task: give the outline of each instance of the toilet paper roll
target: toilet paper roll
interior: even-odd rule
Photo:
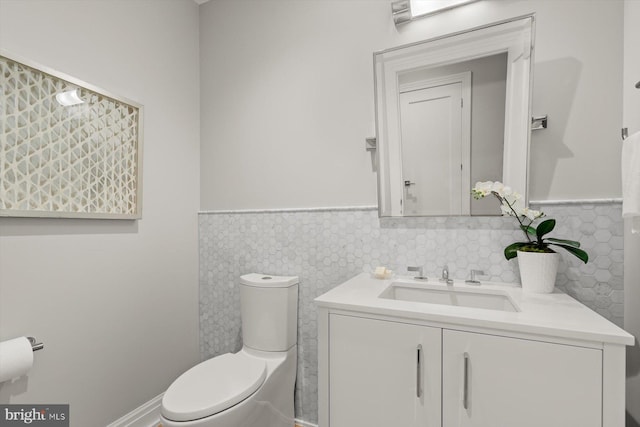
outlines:
[[[33,364],[33,352],[31,344],[26,337],[21,337],[1,342],[0,343],[0,383],[6,381],[19,377],[28,372]]]

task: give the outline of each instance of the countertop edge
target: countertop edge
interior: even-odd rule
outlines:
[[[425,302],[425,311],[416,311],[410,308],[405,310],[395,307],[380,307],[378,299],[374,299],[382,288],[386,288],[391,280],[371,282],[371,288],[362,285],[362,280],[368,280],[365,272],[346,281],[314,299],[315,304],[320,308],[342,310],[372,315],[389,316],[403,319],[438,323],[462,327],[489,329],[497,332],[501,331],[527,334],[579,341],[616,345],[635,345],[635,337],[626,331],[564,293],[559,293],[565,301],[569,298],[573,307],[583,307],[582,313],[588,310],[585,320],[591,322],[598,327],[593,331],[587,329],[573,328],[570,322],[563,325],[545,325],[543,320],[540,325],[532,321],[520,323],[508,320],[474,317],[474,312],[442,313],[443,307],[436,304],[431,312]],[[356,301],[362,298],[362,303]],[[557,310],[564,310],[561,306]]]

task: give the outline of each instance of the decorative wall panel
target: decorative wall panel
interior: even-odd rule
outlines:
[[[86,217],[91,218],[119,218],[128,219],[141,218],[141,180],[142,106],[109,94],[101,90],[72,78],[36,65],[25,63],[0,55],[0,118],[0,216]]]

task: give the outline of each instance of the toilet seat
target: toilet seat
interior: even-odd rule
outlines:
[[[225,410],[251,396],[263,383],[266,377],[267,370],[265,361],[249,356],[242,351],[235,354],[228,353],[208,360],[197,365],[190,369],[175,380],[165,393],[162,400],[162,415],[169,420],[178,421],[189,421],[207,417]]]

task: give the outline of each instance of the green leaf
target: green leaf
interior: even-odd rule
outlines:
[[[547,241],[556,243],[568,245],[573,247],[578,248],[580,247],[580,243],[576,241],[561,239],[552,238],[548,238]]]
[[[541,241],[543,236],[548,233],[552,231],[555,227],[556,223],[555,219],[549,219],[544,221],[539,224],[536,230],[536,234],[539,241]]]
[[[568,251],[570,253],[578,258],[586,264],[588,261],[588,255],[584,250],[576,248],[577,247],[561,244],[553,244],[553,245],[561,247]]]
[[[520,228],[526,233],[531,235],[536,236],[536,230],[534,227],[521,225]]]
[[[520,248],[529,244],[528,242],[517,242],[510,245],[505,248],[504,253],[506,259],[509,260],[517,256],[517,250]]]

